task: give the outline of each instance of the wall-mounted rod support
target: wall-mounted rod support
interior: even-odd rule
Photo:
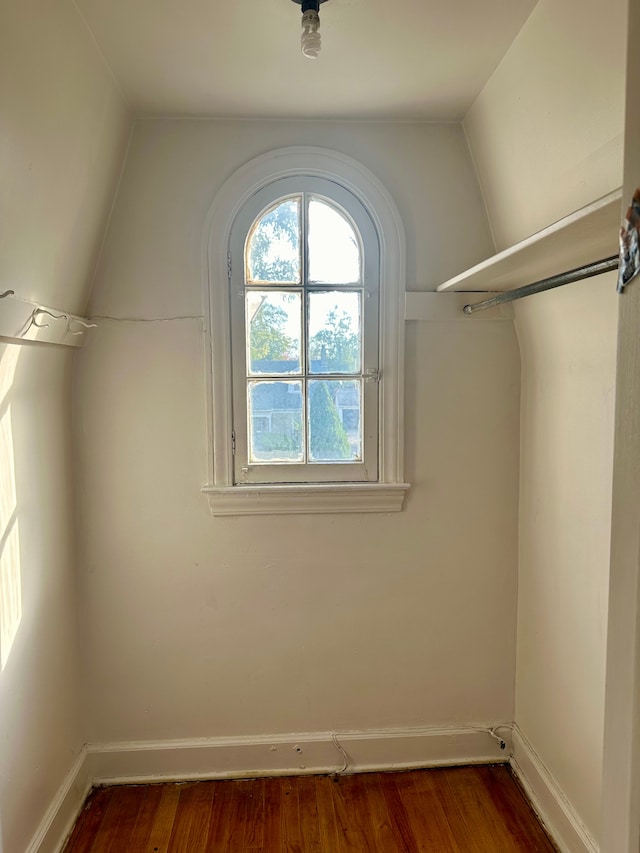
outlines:
[[[558,287],[605,273],[617,269],[619,265],[619,255],[610,257],[518,288],[510,291],[502,292],[493,297],[477,303],[465,305],[463,310],[466,315],[470,315],[474,312],[523,298],[527,296],[543,292]]]

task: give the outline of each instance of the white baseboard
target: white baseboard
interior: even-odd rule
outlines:
[[[504,726],[513,730],[513,740],[504,751],[490,732],[491,725],[369,731],[303,733],[281,735],[91,744],[83,748],[48,809],[26,853],[59,853],[79,813],[92,785],[198,779],[232,778],[420,768],[510,761],[533,806],[562,853],[599,853],[599,848],[563,792],[518,726]]]
[[[348,771],[353,772],[506,761],[509,756],[489,733],[489,726],[463,726],[446,728],[346,732],[336,735],[339,746],[334,743],[332,733],[305,733],[265,736],[103,744],[88,744],[89,775],[94,782],[107,784],[170,780],[233,778],[252,776],[291,775]]]
[[[84,747],[48,809],[26,853],[59,853],[79,813],[92,785],[202,779],[214,779],[402,769],[503,762],[508,761],[509,749],[501,750],[496,738],[489,733],[491,725],[470,725],[455,727],[344,732],[335,734],[328,732],[277,735],[93,744]]]
[[[516,725],[513,730],[513,753],[510,760],[511,765],[539,817],[549,832],[562,853],[598,853],[599,847],[581,820],[575,809],[520,729]]]
[[[80,812],[91,787],[91,782],[88,771],[87,750],[84,746],[47,810],[28,848],[26,853],[59,853],[63,846]]]

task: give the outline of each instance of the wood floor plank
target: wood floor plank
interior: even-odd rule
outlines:
[[[357,776],[338,777],[333,789],[334,808],[337,822],[340,853],[363,853],[369,853],[373,850],[370,837],[370,819],[368,813],[368,807],[362,786],[362,777]]]
[[[146,853],[153,849],[150,844],[154,824],[161,802],[163,791],[163,786],[157,785],[149,785],[144,787],[137,817],[130,839],[130,849]]]
[[[142,790],[134,785],[115,788],[94,842],[90,849],[91,853],[119,853],[124,850],[130,849],[130,839],[133,832],[140,808]]]
[[[371,819],[371,828],[374,848],[389,853],[407,853],[408,849],[404,842],[402,832],[397,830],[397,825],[392,821],[382,787],[385,783],[385,774],[379,773],[372,773],[367,776],[366,785],[366,791]]]
[[[231,801],[231,789],[229,785],[220,785],[216,790],[211,806],[211,814],[209,818],[209,830],[207,834],[207,843],[205,849],[205,853],[218,853],[219,850],[224,850],[223,843],[228,836],[229,832],[229,808]]]
[[[458,768],[440,771],[442,783],[439,787],[439,798],[446,806],[447,815],[459,848],[474,853],[483,853],[491,843],[502,853],[519,853],[509,832],[490,798],[483,795],[483,787],[478,775],[478,768]]]
[[[360,840],[357,836],[357,828],[352,829],[347,804],[345,800],[344,792],[345,778],[335,777],[331,791],[337,831],[337,845],[336,849],[337,853],[356,853],[359,849],[358,844]]]
[[[264,800],[263,825],[263,851],[275,851],[281,849],[281,781],[277,778],[266,778],[264,782],[263,792]]]
[[[240,813],[240,802],[236,792],[236,781],[227,783],[222,783],[220,793],[214,798],[211,821],[206,847],[206,853],[226,853],[230,850],[238,849],[243,837],[237,838],[241,828],[237,825]]]
[[[245,799],[244,816],[244,829],[242,846],[244,851],[251,851],[262,850],[264,843],[264,794],[265,788],[264,779],[245,781],[239,795]]]
[[[197,782],[182,786],[168,849],[168,853],[204,853],[206,848],[214,793],[213,783],[205,782]]]
[[[316,778],[308,776],[298,778],[298,795],[300,827],[302,840],[303,853],[321,853],[322,849],[320,837],[320,829],[318,817],[318,809],[316,789]]]
[[[410,817],[407,811],[398,781],[400,777],[408,777],[409,774],[382,774],[386,777],[381,783],[382,792],[389,816],[389,820],[394,829],[394,834],[397,839],[401,850],[407,853],[417,853],[419,848],[413,830]]]
[[[180,795],[180,785],[161,785],[162,792],[148,844],[148,850],[154,853],[168,853],[169,846]]]
[[[479,773],[488,794],[494,803],[497,810],[512,836],[517,850],[529,853],[549,853],[555,849],[547,834],[536,818],[532,808],[519,785],[513,778],[507,766],[487,766],[479,768]]]
[[[91,792],[78,819],[65,848],[65,853],[89,853],[98,832],[108,806],[113,794],[114,788],[97,788]]]
[[[298,777],[281,778],[281,850],[285,853],[304,853],[303,848],[300,818],[299,795],[299,782]]]
[[[414,850],[419,851],[428,851],[445,850],[451,853],[462,853],[450,824],[450,818],[439,797],[439,790],[441,783],[440,771],[433,771],[417,777],[413,774],[402,774],[396,778],[395,783],[406,811],[413,836]]]
[[[315,781],[320,843],[322,851],[338,851],[339,846],[336,817],[334,807],[332,788],[335,783],[332,777],[316,777]]]
[[[65,853],[554,853],[555,849],[514,779],[505,766],[485,766],[396,773],[378,773],[325,777],[298,777],[105,788],[92,792],[65,849]]]

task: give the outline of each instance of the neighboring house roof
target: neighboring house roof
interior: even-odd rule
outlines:
[[[296,359],[252,359],[251,364],[252,372],[258,374],[276,375],[300,373],[300,362]],[[326,359],[311,359],[311,373],[316,373],[321,374],[327,372],[334,372],[336,368],[334,363],[329,363]]]
[[[253,359],[251,363],[251,368],[254,373],[274,375],[275,374],[300,373],[300,364],[299,360],[289,359],[291,360],[279,359]]]
[[[251,396],[251,407],[253,413],[278,410],[283,411],[302,411],[302,397],[300,385],[296,383],[280,382],[270,382],[258,383],[252,387]]]

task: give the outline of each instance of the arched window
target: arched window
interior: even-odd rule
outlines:
[[[243,208],[233,225],[230,242],[231,266],[231,324],[233,389],[234,483],[378,482],[378,440],[379,246],[374,226],[363,207],[351,193],[331,182],[319,178],[297,177],[278,180],[259,191]]]
[[[213,514],[339,511],[385,511],[401,509],[405,488],[401,473],[402,282],[388,277],[392,266],[402,273],[402,259],[388,257],[393,234],[384,233],[383,218],[354,181],[353,161],[313,149],[287,149],[253,161],[223,187],[211,216],[207,293],[211,323],[211,364],[213,459],[210,483],[205,487]],[[320,152],[334,167],[318,166]],[[289,170],[283,169],[282,157],[289,161]],[[402,250],[401,231],[395,235]]]

